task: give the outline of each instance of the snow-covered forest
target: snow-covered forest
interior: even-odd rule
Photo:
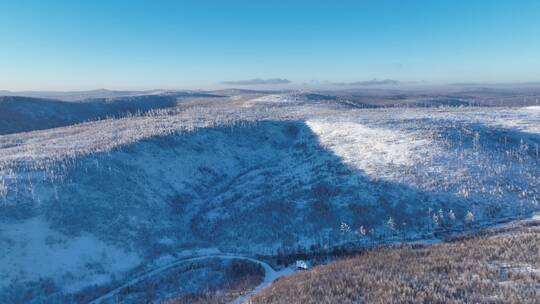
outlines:
[[[55,117],[80,114],[77,102],[47,101],[48,126],[41,125],[41,115],[23,117],[24,130],[15,129],[13,123],[0,126],[0,183],[0,302],[8,302],[23,294],[28,303],[87,301],[97,298],[134,276],[167,264],[190,253],[207,252],[272,257],[290,254],[330,252],[340,248],[354,249],[401,241],[436,241],[452,233],[475,230],[530,216],[540,208],[540,107],[533,103],[521,107],[486,104],[423,101],[394,106],[367,105],[337,94],[311,92],[212,94],[182,96],[161,92],[149,97],[133,96],[121,101],[132,105],[119,107],[103,105],[95,115],[54,122]],[[0,101],[0,108],[21,113],[45,105],[35,100],[24,104],[24,111],[17,112],[18,104],[10,97]],[[211,263],[196,275],[202,278],[224,261]],[[153,293],[152,297],[171,296],[168,290]],[[217,287],[220,276],[212,276]]]

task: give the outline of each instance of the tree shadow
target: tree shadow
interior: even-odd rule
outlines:
[[[322,145],[318,136],[302,121],[265,121],[239,126],[231,126],[203,129],[196,132],[153,138],[104,154],[94,155],[80,159],[69,170],[64,182],[55,185],[57,196],[41,197],[40,208],[54,228],[67,234],[93,233],[100,238],[141,250],[150,256],[191,248],[219,247],[226,251],[268,252],[283,247],[307,247],[315,245],[340,243],[345,238],[354,238],[354,231],[362,227],[367,231],[366,238],[378,238],[382,236],[421,237],[443,224],[434,222],[433,217],[440,210],[445,215],[439,220],[450,226],[463,226],[467,211],[492,206],[483,200],[472,200],[457,195],[453,191],[428,191],[403,183],[375,178],[364,171],[346,164],[340,157]],[[490,211],[493,218],[505,216],[512,212],[501,206]],[[51,185],[43,184],[35,186],[35,193],[49,193]],[[346,223],[351,228],[350,235],[345,237],[340,228],[341,223]],[[455,220],[447,220],[450,209],[454,214]],[[394,223],[392,230],[387,224],[390,217]]]
[[[378,178],[344,162],[342,158],[326,147],[305,121],[262,121],[251,123],[202,129],[194,132],[152,138],[106,153],[95,154],[78,159],[62,174],[62,178],[24,180],[7,198],[13,203],[0,209],[0,224],[39,216],[44,217],[53,229],[68,236],[91,234],[99,239],[138,253],[148,262],[166,254],[174,255],[180,251],[207,248],[218,248],[226,252],[245,252],[251,254],[273,255],[284,251],[295,252],[339,246],[347,242],[353,246],[361,246],[393,240],[432,237],[437,230],[468,229],[485,219],[493,222],[516,214],[513,203],[497,205],[489,202],[489,195],[479,198],[456,195],[455,189],[427,191],[413,185]],[[464,135],[454,128],[440,130],[452,147],[460,141],[461,148],[474,153],[475,132],[480,133],[480,144],[498,153],[505,153],[500,137],[520,138],[521,134],[495,131],[482,125],[470,126],[474,132]],[[520,194],[509,191],[495,202],[517,199]],[[476,214],[475,223],[466,223],[466,213],[472,208]],[[491,209],[491,218],[479,216]],[[532,208],[519,211],[528,215]],[[500,161],[515,161],[501,156]],[[448,218],[451,209],[455,219]],[[523,157],[533,157],[528,152]]]

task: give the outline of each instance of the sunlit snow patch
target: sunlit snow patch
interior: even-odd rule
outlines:
[[[523,109],[527,110],[540,112],[540,106],[528,106],[530,107],[526,107]]]
[[[411,167],[421,160],[425,158],[429,150],[433,151],[433,147],[429,146],[431,141],[421,138],[415,134],[401,131],[370,127],[362,124],[351,122],[338,122],[327,120],[308,120],[307,124],[314,133],[318,135],[322,145],[332,151],[337,155],[342,158],[344,162],[354,167],[363,171],[371,177],[392,179],[397,178],[396,168]]]

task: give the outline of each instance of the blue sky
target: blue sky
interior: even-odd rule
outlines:
[[[448,1],[444,0],[418,1],[186,1],[99,1],[38,1],[7,1],[0,1],[0,90],[81,90],[98,88],[121,89],[144,89],[159,88],[170,89],[219,87],[221,82],[261,78],[279,78],[291,80],[290,86],[309,84],[365,81],[375,79],[391,79],[429,83],[472,82],[521,82],[540,81],[540,1]]]

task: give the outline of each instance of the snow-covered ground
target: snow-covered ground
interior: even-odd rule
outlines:
[[[286,267],[276,271],[267,263],[257,259],[235,254],[214,253],[178,259],[171,262],[129,279],[128,281],[96,299],[90,302],[90,304],[96,304],[112,302],[114,301],[114,297],[122,290],[134,285],[144,280],[147,280],[180,265],[212,259],[227,260],[236,260],[256,264],[261,266],[264,272],[263,280],[251,291],[244,295],[234,300],[231,304],[241,304],[248,300],[251,297],[270,285],[279,278],[293,274],[296,271],[291,267]]]
[[[326,118],[320,119],[307,120],[307,125],[318,136],[322,146],[330,150],[341,158],[346,163],[363,171],[374,178],[389,178],[399,173],[390,166],[412,167],[434,152],[433,141],[423,137],[420,131],[396,130],[385,128],[368,126],[361,121]]]
[[[72,292],[90,284],[103,284],[109,281],[108,273],[126,271],[136,266],[141,262],[141,258],[134,253],[128,253],[121,249],[107,244],[90,234],[86,234],[75,237],[68,237],[56,231],[52,230],[42,218],[36,217],[24,222],[2,225],[2,231],[0,235],[0,246],[2,250],[0,257],[0,284],[6,287],[15,277],[27,280],[37,280],[41,278],[61,276],[64,291]],[[107,268],[106,272],[101,268]]]
[[[210,103],[187,107],[153,111],[147,114],[89,122],[57,128],[0,136],[0,243],[4,249],[0,254],[0,300],[9,300],[14,289],[21,293],[32,287],[35,301],[60,293],[83,293],[87,287],[121,281],[136,269],[149,269],[180,252],[208,248],[249,256],[321,249],[349,242],[359,245],[382,242],[387,238],[433,238],[433,230],[468,228],[476,223],[532,214],[540,202],[540,112],[535,108],[411,108],[355,109],[322,95],[276,94],[264,96],[232,98],[230,102]],[[34,288],[41,278],[50,280],[54,285],[41,293]]]

